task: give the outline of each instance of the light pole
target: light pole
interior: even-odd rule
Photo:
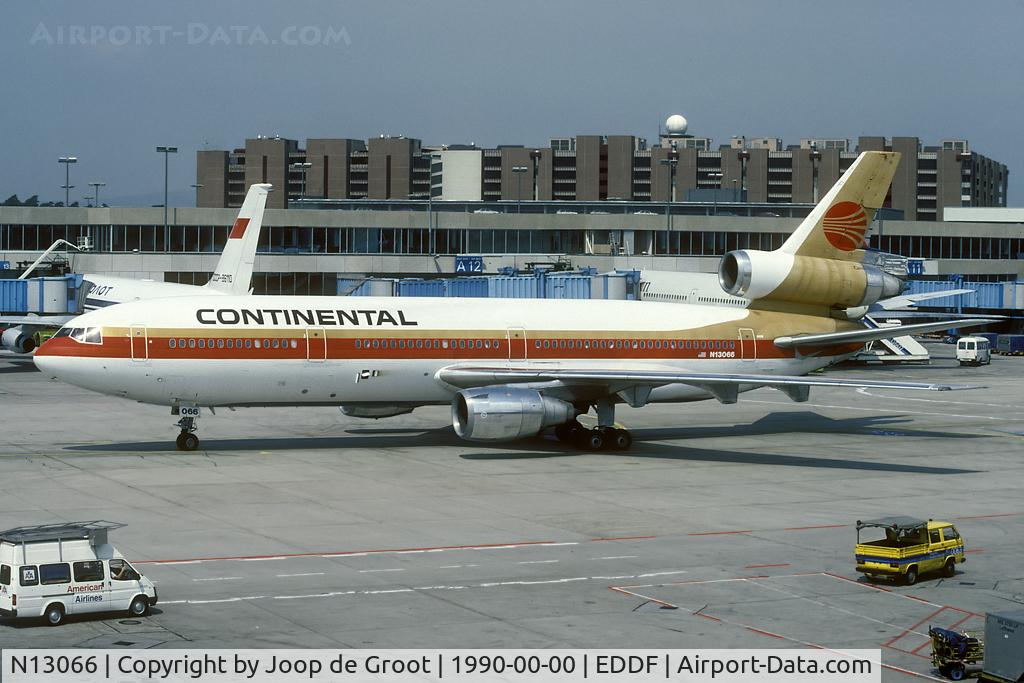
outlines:
[[[514,173],[517,180],[517,214],[521,213],[521,193],[522,175],[529,170],[527,166],[513,166],[511,170]]]
[[[168,227],[168,163],[169,153],[178,153],[178,148],[173,146],[157,146],[156,151],[165,155],[165,174],[163,211],[164,215],[164,228],[165,240],[167,239]]]
[[[675,183],[676,168],[678,163],[678,152],[674,141],[667,159],[660,159],[659,163],[668,167],[666,201],[665,211],[666,213],[666,231],[672,231],[671,210],[671,206]]]
[[[195,191],[195,204],[197,208],[199,204],[199,191],[204,185],[200,183],[196,183],[190,185]]]
[[[305,194],[306,174],[308,170],[313,165],[309,162],[297,162],[291,164],[289,168],[294,171],[298,171],[301,173],[300,178],[300,190],[299,199],[303,199]]]
[[[432,201],[433,197],[433,161],[442,159],[441,154],[431,153],[422,153],[421,158],[428,160],[428,190],[427,194],[428,204],[428,251],[432,256],[435,252],[435,225]]]
[[[71,156],[67,156],[63,157],[59,157],[57,162],[65,165],[66,179],[65,183],[62,187],[65,191],[65,201],[64,205],[66,208],[69,204],[69,192],[72,187],[69,183],[69,169],[71,164],[77,163],[77,157]]]
[[[816,144],[812,143],[810,155],[809,154],[812,166],[812,195],[814,204],[818,202],[818,164],[822,157],[821,152],[817,149]]]
[[[724,175],[720,172],[707,173],[707,178],[718,181],[718,186],[713,189],[714,194],[713,197],[713,216],[717,216],[717,212],[718,194],[721,188],[721,181]]]
[[[738,156],[741,165],[740,188],[741,192],[746,190],[746,174],[747,162],[750,157],[750,152],[745,149],[739,151]]]
[[[733,202],[738,204],[738,179],[732,179],[733,191]]]
[[[534,149],[530,154],[532,165],[532,187],[531,200],[538,200],[539,198],[538,176],[539,170],[539,163],[542,155],[539,149]]]
[[[99,206],[99,188],[104,186],[107,184],[104,182],[91,182],[87,184],[94,188],[94,206],[98,208]]]

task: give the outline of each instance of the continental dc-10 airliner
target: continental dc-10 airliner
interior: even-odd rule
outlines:
[[[893,334],[847,318],[845,311],[900,294],[904,282],[866,259],[865,238],[876,208],[882,207],[900,155],[890,152],[865,152],[777,251],[735,250],[722,258],[719,276],[724,291],[751,300],[746,307],[627,301],[264,296],[182,297],[120,304],[78,316],[36,352],[35,363],[47,375],[97,392],[168,407],[179,419],[178,449],[195,450],[199,445],[196,429],[201,408],[260,406],[340,406],[347,415],[378,418],[406,414],[418,406],[451,404],[455,433],[467,440],[502,441],[531,437],[552,426],[559,438],[584,449],[629,449],[631,433],[615,426],[615,406],[716,399],[724,404],[736,403],[739,393],[760,387],[775,387],[796,402],[808,400],[810,386],[948,390],[952,385],[804,376],[858,352],[864,342]],[[985,322],[963,320],[903,326],[900,332],[909,334]],[[586,429],[576,418],[594,409],[598,426]]]

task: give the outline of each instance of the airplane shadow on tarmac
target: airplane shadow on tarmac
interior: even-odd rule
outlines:
[[[656,458],[685,461],[717,462],[929,474],[967,474],[977,470],[858,460],[836,457],[829,458],[689,447],[682,445],[647,442],[712,437],[753,436],[792,433],[846,434],[880,437],[977,438],[973,435],[923,430],[892,431],[892,426],[914,421],[902,415],[878,416],[861,416],[845,419],[833,419],[810,412],[772,413],[750,424],[718,427],[685,427],[642,429],[633,430],[634,444],[628,452],[603,451],[599,453],[578,450],[561,443],[552,437],[543,437],[493,445],[480,452],[462,453],[458,457],[471,461],[534,459],[564,457],[619,457]],[[432,429],[387,428],[359,428],[347,430],[344,436],[225,439],[203,439],[198,455],[213,451],[222,456],[232,452],[418,448],[464,448],[469,444],[457,438],[450,426]],[[169,438],[163,441],[65,446],[66,451],[116,453],[177,453]]]

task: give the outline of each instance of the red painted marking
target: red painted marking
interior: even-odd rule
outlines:
[[[785,528],[784,531],[796,531],[820,529],[840,528],[844,528],[850,526],[845,524],[830,524],[828,525],[816,525],[796,527]]]
[[[749,565],[745,566],[746,569],[762,568],[783,567],[790,566],[790,563],[779,563],[777,564],[771,564]]]
[[[883,592],[891,593],[891,590],[883,587],[867,584],[839,575],[829,572],[822,572],[822,574],[837,579],[851,583],[855,585]]]
[[[964,554],[971,554],[982,553],[986,550],[978,548],[980,549],[972,549],[966,550],[965,549]]]
[[[687,536],[702,536],[725,535],[733,535],[753,533],[754,530],[735,530],[733,531],[724,531],[706,532],[702,532],[688,533]]]
[[[642,540],[653,539],[657,537],[652,535],[653,536],[629,536],[613,537],[593,538],[589,542],[617,541],[626,540]]]
[[[913,595],[905,594],[904,593],[903,597],[913,600],[928,604],[931,602],[921,598]]]
[[[250,221],[250,218],[243,218],[239,217],[235,221],[229,234],[229,239],[235,239],[242,238]]]
[[[834,247],[843,251],[852,251],[863,244],[867,228],[867,217],[864,209],[860,204],[849,201],[841,201],[830,207],[821,221],[826,239]]]
[[[1009,513],[991,514],[983,515],[965,516],[955,517],[954,519],[968,520],[975,519],[983,519],[1004,517],[1015,516],[1021,513],[1014,513]]]
[[[788,640],[785,637],[777,634],[766,631],[750,626],[745,626],[746,629],[763,635],[783,640]]]
[[[923,659],[930,660],[930,657],[912,651],[886,644],[882,644],[882,647],[904,654],[918,657]]]
[[[534,546],[553,545],[554,541],[527,541],[523,542],[480,544],[404,548],[345,551],[329,551],[239,556],[205,557],[182,559],[158,560],[132,560],[137,564],[169,564],[189,562],[252,560],[275,558],[292,558],[325,556],[334,557],[357,555],[449,550],[498,548],[508,546]]]
[[[889,646],[902,638],[908,634],[915,631],[921,626],[935,617],[939,614],[947,609],[946,607],[941,607],[927,616],[906,629],[897,636],[883,643],[883,645]]]
[[[699,612],[694,615],[704,618],[718,622],[721,622],[722,620],[716,617],[700,612]]]

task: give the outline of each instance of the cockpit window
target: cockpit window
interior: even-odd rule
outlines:
[[[102,328],[98,327],[90,327],[86,328],[72,328],[67,336],[81,343],[92,344],[102,344]]]
[[[73,331],[73,328],[67,327],[61,327],[53,336],[53,338],[67,337],[71,335]]]

